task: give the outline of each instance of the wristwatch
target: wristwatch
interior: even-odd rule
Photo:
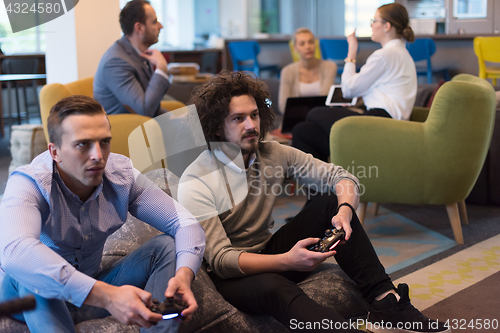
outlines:
[[[349,58],[345,58],[344,61],[345,62],[347,63],[348,62],[356,63],[356,60],[354,59]]]

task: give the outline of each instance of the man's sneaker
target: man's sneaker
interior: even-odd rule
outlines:
[[[451,330],[439,321],[430,319],[425,316],[410,303],[409,294],[409,289],[407,284],[399,284],[397,292],[401,298],[398,303],[396,296],[390,293],[379,301],[373,301],[368,317],[367,324],[367,329],[372,332],[408,333],[439,332],[451,332]]]

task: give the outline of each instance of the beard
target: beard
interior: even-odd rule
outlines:
[[[256,137],[255,141],[244,147],[243,146],[236,143],[230,142],[223,131],[221,137],[220,136],[221,142],[225,142],[228,143],[235,148],[237,147],[241,151],[242,155],[251,154],[255,153],[257,151],[260,140],[260,134],[258,131],[254,130],[252,131],[246,132],[244,136],[241,139],[242,142],[246,137],[250,136],[255,135]]]
[[[148,47],[152,45],[157,43],[158,41],[158,35],[152,34],[153,33],[148,33],[144,35],[142,39],[142,43],[145,45],[148,45]]]
[[[256,152],[258,147],[258,143],[254,144],[256,145],[253,145],[249,148],[241,148],[242,155],[251,155]]]
[[[244,147],[239,146],[241,150],[243,155],[248,154],[250,155],[256,152],[258,148],[259,143],[259,139],[257,138],[255,142],[250,143],[249,142],[250,146]]]

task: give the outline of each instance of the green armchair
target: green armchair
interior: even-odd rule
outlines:
[[[460,215],[463,223],[467,223],[465,200],[474,185],[484,163],[491,138],[494,120],[496,99],[494,90],[487,81],[468,74],[460,74],[442,86],[437,93],[427,116],[425,109],[419,109],[417,117],[412,117],[412,121],[401,121],[379,117],[349,117],[336,122],[331,129],[330,138],[331,162],[342,166],[359,178],[361,185],[361,204],[358,210],[361,220],[364,216],[368,202],[381,203],[425,204],[446,205],[448,215],[456,242],[463,245]]]

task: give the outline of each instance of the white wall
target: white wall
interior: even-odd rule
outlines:
[[[94,75],[101,57],[104,53],[121,35],[121,31],[118,20],[120,9],[119,0],[85,0],[79,2],[75,8],[64,15],[46,24],[46,59],[47,83],[67,83],[90,76]]]
[[[73,10],[45,24],[46,44],[46,52],[45,56],[47,79],[47,83],[52,83],[56,82],[63,83],[67,83],[73,81],[78,78],[77,54],[75,34],[74,15],[76,10]]]

